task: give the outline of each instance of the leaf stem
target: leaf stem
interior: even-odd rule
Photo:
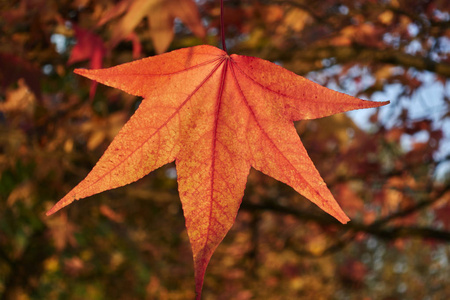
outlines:
[[[227,52],[225,40],[224,23],[223,14],[224,16],[224,12],[223,1],[225,0],[220,0],[220,17],[221,33],[222,49],[226,52]]]

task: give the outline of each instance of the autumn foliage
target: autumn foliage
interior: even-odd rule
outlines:
[[[449,223],[448,146],[449,7],[446,1],[393,1],[386,3],[367,1],[325,1],[317,4],[300,1],[225,1],[224,19],[228,53],[207,44],[219,46],[219,1],[196,2],[188,0],[57,1],[23,0],[0,5],[0,150],[0,275],[0,291],[3,299],[31,298],[100,299],[191,299],[200,294],[204,278],[203,299],[308,299],[449,298],[447,282],[450,233]],[[48,218],[43,214],[59,199],[68,194],[48,212],[52,213],[78,199],[123,186],[71,205]],[[373,100],[391,100],[391,104],[359,100],[347,94]],[[89,67],[74,71],[94,81],[71,74],[74,67]],[[336,113],[372,107],[349,115]],[[343,226],[318,207],[342,222]]]
[[[200,298],[205,271],[212,254],[233,224],[242,199],[250,167],[254,168],[291,186],[314,203],[343,223],[347,223],[348,218],[338,205],[310,160],[295,130],[292,121],[324,117],[337,113],[357,109],[375,107],[386,104],[361,100],[330,90],[266,61],[255,58],[228,54],[220,49],[208,46],[196,46],[141,60],[104,70],[74,70],[79,74],[144,98],[137,111],[115,138],[95,167],[85,179],[54,206],[47,214],[51,214],[74,201],[100,192],[132,183],[165,164],[176,161],[178,187],[194,258],[197,298]]]

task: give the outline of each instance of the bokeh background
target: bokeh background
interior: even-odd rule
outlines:
[[[264,58],[328,87],[366,99],[392,101],[389,106],[296,123],[297,130],[312,159],[338,201],[353,221],[342,226],[287,186],[253,170],[250,175],[242,205],[235,224],[212,258],[206,274],[203,299],[450,299],[450,285],[450,2],[446,0],[321,0],[225,0],[225,27],[228,52]],[[0,0],[0,299],[194,299],[193,263],[177,188],[175,165],[164,166],[136,183],[76,202],[51,217],[45,217],[45,211],[85,177],[121,127],[135,111],[142,99],[96,84],[72,73],[74,68],[95,68],[108,67],[172,50],[204,43],[220,46],[219,17],[219,0]]]

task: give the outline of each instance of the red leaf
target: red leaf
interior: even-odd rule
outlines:
[[[436,219],[443,224],[444,228],[449,229],[450,229],[450,200],[450,192],[447,192],[437,201],[437,205],[435,205],[435,211]]]
[[[71,54],[67,63],[69,65],[82,61],[89,60],[90,64],[90,68],[97,69],[102,67],[103,58],[106,52],[103,42],[101,38],[95,34],[87,30],[74,25],[75,35],[77,40],[76,44],[72,50]],[[93,82],[91,85],[90,93],[90,97],[91,101],[94,98],[97,84],[97,82]]]
[[[177,168],[179,190],[194,258],[197,294],[200,298],[205,270],[213,252],[233,224],[244,193],[250,166],[289,185],[343,223],[349,220],[335,200],[308,156],[293,125],[294,120],[318,118],[350,110],[380,106],[389,103],[364,101],[323,87],[267,61],[253,57],[230,55],[219,49],[211,46],[199,46],[179,50],[102,70],[76,70],[76,73],[105,84],[145,98],[132,118],[124,126],[96,165],[86,178],[53,207],[47,214],[51,214],[78,199],[134,182],[159,167],[175,160]]]
[[[38,100],[42,99],[40,83],[41,75],[41,71],[29,62],[17,56],[10,54],[0,53],[0,88],[5,89],[11,84],[16,82],[21,78],[23,78],[26,84],[35,95]]]

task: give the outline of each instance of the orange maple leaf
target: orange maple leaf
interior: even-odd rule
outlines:
[[[99,26],[118,16],[124,13],[124,15],[112,30],[111,46],[114,47],[122,40],[127,38],[144,17],[147,17],[151,37],[156,53],[160,54],[167,50],[174,37],[173,25],[175,18],[179,18],[196,36],[203,39],[207,34],[201,22],[197,7],[193,0],[123,0],[107,12],[103,18],[99,22]]]
[[[51,214],[78,199],[134,182],[162,165],[175,161],[178,175],[178,187],[194,259],[197,298],[200,298],[206,267],[214,251],[233,224],[243,196],[250,166],[289,185],[344,224],[349,220],[332,195],[310,159],[292,123],[296,120],[318,118],[350,110],[382,106],[388,103],[361,100],[323,87],[270,62],[254,57],[231,55],[213,46],[198,46],[179,50],[106,69],[94,70],[77,69],[76,73],[131,94],[145,97],[136,112],[120,131],[99,161],[86,178],[54,206],[47,214]]]

